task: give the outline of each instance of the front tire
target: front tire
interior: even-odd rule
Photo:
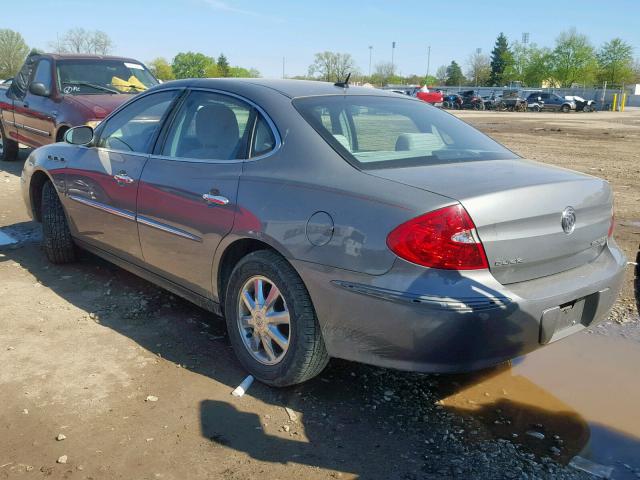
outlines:
[[[7,138],[5,134],[1,124],[0,125],[0,161],[15,161],[18,157],[19,147],[18,143],[14,141]]]
[[[561,110],[564,113],[569,113],[571,109],[570,106],[565,104],[566,105],[562,105]]]
[[[41,213],[43,233],[43,248],[50,262],[57,264],[69,263],[76,260],[76,248],[73,242],[68,225],[66,216],[56,190],[51,182],[47,181],[43,186],[42,193]]]
[[[309,293],[298,274],[284,258],[272,251],[262,250],[247,255],[238,262],[230,277],[225,296],[225,315],[230,341],[241,364],[256,378],[264,383],[280,387],[301,383],[319,374],[327,364],[329,359]]]

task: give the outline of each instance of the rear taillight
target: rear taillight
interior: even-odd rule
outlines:
[[[387,237],[387,245],[398,256],[408,261],[427,267],[454,270],[472,270],[489,268],[484,249],[478,238],[474,223],[461,204],[443,208],[417,217],[402,224],[393,230]]]

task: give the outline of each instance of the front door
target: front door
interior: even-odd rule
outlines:
[[[46,58],[43,58],[38,61],[30,86],[36,83],[42,84],[49,93],[49,95],[43,96],[34,94],[28,89],[25,94],[20,108],[16,110],[18,119],[14,120],[21,130],[22,137],[27,139],[30,146],[36,147],[55,142],[55,119],[53,115],[57,108],[57,103],[49,96],[52,92],[52,61]]]
[[[140,261],[142,257],[136,221],[136,202],[139,180],[164,118],[180,91],[176,90],[165,90],[160,92],[143,96],[125,107],[106,121],[96,134],[95,146],[79,147],[79,154],[69,156],[65,175],[66,191],[66,206],[71,222],[72,236],[115,254],[129,261]]]
[[[157,147],[157,155],[152,156],[143,170],[138,197],[138,220],[141,246],[146,264],[158,273],[187,288],[206,297],[210,297],[212,284],[212,263],[215,251],[222,238],[231,230],[237,209],[237,190],[243,159],[247,157],[247,147],[257,116],[256,110],[248,103],[235,97],[207,91],[192,91],[178,111],[169,128],[163,145]]]

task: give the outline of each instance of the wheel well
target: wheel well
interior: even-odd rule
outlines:
[[[261,241],[253,239],[241,239],[231,244],[223,253],[218,270],[218,278],[217,282],[218,290],[218,296],[221,308],[224,309],[224,300],[226,292],[226,288],[228,281],[235,266],[243,257],[250,253],[261,250],[270,250],[279,253],[269,245]]]
[[[56,142],[60,142],[64,140],[64,136],[66,132],[67,131],[68,131],[70,127],[66,126],[61,126],[58,130],[56,136]]]
[[[42,190],[45,183],[49,181],[49,177],[45,173],[38,171],[32,175],[30,185],[30,197],[33,216],[36,221],[41,222],[42,217],[41,216]]]

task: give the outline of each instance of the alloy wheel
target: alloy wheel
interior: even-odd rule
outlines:
[[[252,357],[259,362],[266,365],[275,365],[283,359],[289,348],[291,339],[290,316],[286,302],[280,290],[273,281],[263,276],[253,276],[246,281],[239,293],[238,304],[237,324],[244,346]]]

